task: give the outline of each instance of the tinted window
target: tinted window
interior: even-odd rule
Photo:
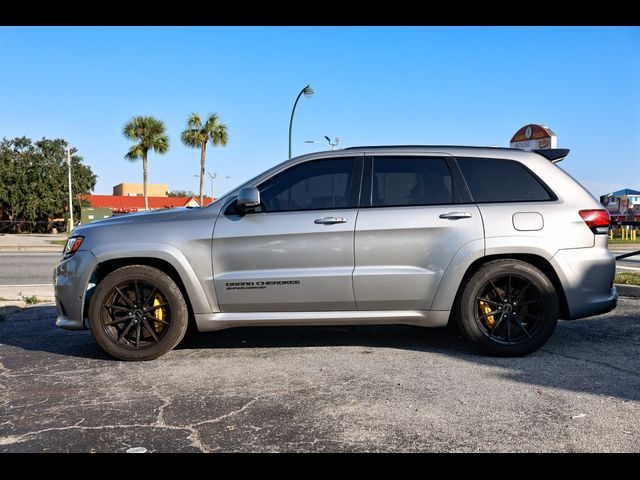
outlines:
[[[343,208],[354,206],[348,197],[354,178],[355,159],[331,159],[314,161],[295,166],[279,174],[263,183],[259,188],[261,194],[262,210],[269,212]]]
[[[372,206],[400,206],[448,204],[453,203],[453,184],[451,174],[444,159],[434,158],[406,157],[381,157],[374,159],[372,185]]]
[[[485,158],[457,158],[458,162],[475,202],[502,202],[525,201],[541,201],[553,199],[551,195],[530,171],[516,161]]]

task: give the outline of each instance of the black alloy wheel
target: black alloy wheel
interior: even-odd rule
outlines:
[[[101,324],[106,334],[113,342],[126,348],[130,348],[135,350],[148,348],[158,343],[166,333],[170,324],[172,313],[165,296],[159,289],[146,282],[133,279],[122,283],[112,288],[102,305]]]
[[[480,290],[480,295],[476,298],[478,305],[475,317],[478,326],[489,340],[508,345],[517,345],[525,342],[532,338],[535,331],[542,324],[544,317],[544,309],[543,294],[533,282],[517,274],[510,273],[489,279]]]
[[[548,340],[553,333],[557,324],[559,313],[558,295],[552,282],[539,268],[520,260],[510,259],[490,261],[480,267],[463,286],[454,309],[454,314],[461,332],[472,344],[487,353],[498,356],[522,356],[537,350]]]
[[[183,339],[188,323],[188,308],[181,290],[170,276],[158,269],[144,265],[131,265],[116,269],[99,282],[93,295],[89,309],[89,323],[93,334],[97,342],[107,353],[121,360],[151,360],[163,355],[175,347]]]

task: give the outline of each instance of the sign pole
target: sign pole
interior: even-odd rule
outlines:
[[[68,230],[69,235],[73,229],[74,224],[73,217],[72,193],[71,172],[71,161],[70,146],[68,143],[67,148],[67,157],[68,175],[68,179],[69,211],[69,222],[70,222]]]

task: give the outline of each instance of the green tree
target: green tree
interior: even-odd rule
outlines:
[[[156,154],[163,154],[167,152],[169,148],[169,138],[165,133],[165,127],[163,122],[150,116],[135,116],[123,127],[123,134],[127,139],[138,142],[131,146],[124,158],[133,162],[142,158],[143,166],[143,182],[144,202],[145,210],[148,210],[147,181],[147,159],[149,150],[153,150]]]
[[[207,143],[210,142],[213,147],[227,144],[228,140],[228,134],[227,127],[224,123],[220,122],[217,114],[215,113],[209,115],[204,125],[200,116],[194,112],[188,117],[186,128],[181,135],[182,142],[187,146],[194,148],[200,148],[201,154],[200,183],[200,205],[203,205],[204,191],[204,181]]]
[[[25,137],[18,137],[10,140],[3,137],[0,147],[0,216],[13,222],[24,221],[33,222],[32,229],[38,221],[44,224],[53,218],[65,216],[68,212],[68,189],[66,141],[62,139],[42,139],[35,142]],[[72,148],[71,153],[72,187],[74,194],[74,210],[79,219],[82,196],[90,193],[95,186],[96,178],[89,166],[83,164],[81,156],[77,155],[77,149]]]

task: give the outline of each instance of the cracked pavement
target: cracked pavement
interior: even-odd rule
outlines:
[[[251,327],[201,334],[190,331],[178,349],[152,362],[130,363],[113,360],[98,347],[89,332],[67,332],[54,327],[55,308],[49,305],[31,307],[0,322],[0,452],[124,452],[131,447],[145,447],[149,452],[416,451],[443,452],[640,452],[640,299],[621,298],[617,309],[607,315],[559,324],[553,338],[540,350],[524,358],[508,359],[477,355],[455,332],[404,326],[318,327]]]

